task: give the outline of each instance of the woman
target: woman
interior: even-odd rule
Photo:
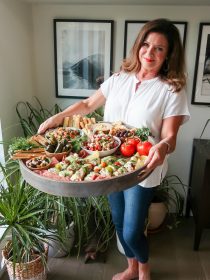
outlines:
[[[128,262],[128,268],[124,271],[114,276],[112,280],[129,280],[138,277],[142,280],[149,280],[150,276],[148,246],[146,238],[144,234],[144,224],[153,195],[155,187],[160,184],[161,179],[165,176],[167,165],[166,159],[168,154],[174,151],[176,144],[177,135],[180,125],[189,118],[189,114],[184,89],[186,82],[184,71],[184,53],[178,30],[171,22],[165,19],[159,19],[146,23],[138,35],[132,49],[129,57],[123,61],[120,72],[113,75],[103,83],[98,91],[92,96],[71,106],[62,112],[50,118],[41,125],[38,132],[42,133],[47,129],[62,124],[64,117],[75,114],[87,114],[93,111],[97,108],[105,104],[104,116],[104,120],[113,122],[120,120],[130,125],[137,127],[149,127],[155,139],[156,143],[151,149],[147,160],[148,164],[147,168],[154,169],[150,176],[138,185],[121,192],[113,193],[109,195],[109,200],[112,212],[112,217],[121,243],[124,249]]]

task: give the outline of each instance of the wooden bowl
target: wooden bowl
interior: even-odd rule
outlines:
[[[62,161],[63,157],[66,157],[70,152],[70,151],[58,153],[51,153],[47,151],[45,151],[45,153],[47,156],[47,157],[51,158],[55,157],[58,161]]]
[[[39,157],[34,157],[26,161],[26,163],[25,163],[27,167],[31,170],[44,170],[49,169],[52,163],[52,161],[49,157],[43,156],[37,156]],[[36,161],[36,160],[40,159],[43,158],[43,160],[46,159],[50,162],[47,165],[34,167],[30,166],[30,164],[32,161]]]

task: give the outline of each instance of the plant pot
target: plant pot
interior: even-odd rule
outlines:
[[[49,257],[58,258],[64,257],[69,253],[73,246],[74,240],[74,223],[72,222],[69,227],[69,228],[65,229],[67,230],[66,236],[67,236],[63,244],[61,241],[51,240],[49,240],[49,248],[48,255]],[[52,235],[52,232],[49,233]]]
[[[6,250],[4,250],[6,249],[2,250],[2,255],[4,259],[10,280],[46,280],[47,278],[47,273],[46,268],[42,261],[41,256],[38,256],[33,260],[29,262],[25,263],[16,263],[15,266],[15,270],[14,267],[13,262],[8,260],[8,254]],[[45,256],[46,256],[46,260],[47,262],[48,247],[46,247]]]
[[[167,212],[168,212],[166,207],[164,203],[162,202],[156,202],[151,204],[149,208],[148,217],[148,224],[147,229],[150,231],[156,230],[156,229],[160,228],[162,224],[163,224],[166,217]]]

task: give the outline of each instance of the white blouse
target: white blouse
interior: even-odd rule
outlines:
[[[143,81],[138,85],[139,81],[134,74],[129,74],[122,72],[114,74],[103,83],[101,85],[101,90],[106,100],[104,112],[104,121],[114,122],[117,121],[121,121],[127,124],[138,128],[147,127],[150,129],[156,143],[160,141],[160,131],[161,133],[162,120],[169,117],[183,115],[183,123],[187,121],[190,116],[186,99],[186,95],[184,91],[177,93],[172,92],[169,85],[161,81],[159,77]],[[153,187],[159,185],[167,170],[167,158],[162,165],[157,167],[147,179],[140,183],[141,186],[148,187]]]

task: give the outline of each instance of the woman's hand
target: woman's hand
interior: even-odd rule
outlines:
[[[160,132],[161,137],[160,137],[162,140],[151,148],[149,153],[148,158],[145,163],[145,164],[149,164],[147,166],[148,169],[153,169],[162,164],[164,160],[167,153],[170,153],[174,151],[176,146],[176,140],[178,131],[181,124],[183,120],[183,116],[173,116],[164,119],[162,125],[161,134]]]
[[[58,127],[61,123],[62,125],[63,120],[63,116],[61,114],[57,114],[49,118],[41,124],[38,130],[38,134],[42,134],[48,129]]]
[[[164,142],[159,142],[159,143],[151,147],[148,157],[145,163],[146,164],[148,169],[153,169],[162,164],[168,151],[168,147],[166,143]]]

